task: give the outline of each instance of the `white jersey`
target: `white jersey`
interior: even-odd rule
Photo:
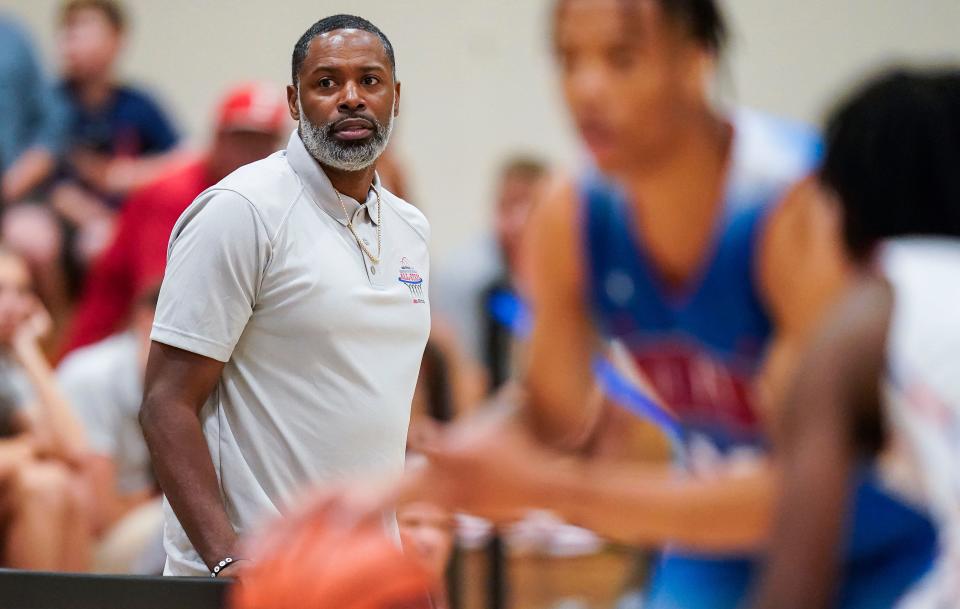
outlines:
[[[887,345],[887,367],[884,383],[884,405],[891,428],[895,454],[901,465],[909,471],[937,525],[940,542],[940,554],[933,570],[902,603],[900,607],[914,609],[960,609],[960,308],[960,240],[911,238],[892,241],[884,247],[881,258],[882,269],[893,288],[894,300]]]

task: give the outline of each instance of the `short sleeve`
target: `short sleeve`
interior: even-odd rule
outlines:
[[[262,276],[270,255],[270,245],[267,231],[256,209],[246,198],[233,191],[213,189],[201,194],[179,219],[172,233],[168,251],[168,259],[152,333],[152,340],[224,362],[228,361],[255,307]]]
[[[95,453],[112,457],[115,456],[118,450],[117,443],[120,434],[119,415],[115,402],[96,370],[90,370],[90,354],[80,351],[66,358],[58,368],[56,374],[58,383],[69,400],[73,410],[80,420]]]

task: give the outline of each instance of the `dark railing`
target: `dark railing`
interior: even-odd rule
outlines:
[[[189,578],[64,574],[0,569],[0,609],[224,609],[228,580],[220,581],[208,578]]]

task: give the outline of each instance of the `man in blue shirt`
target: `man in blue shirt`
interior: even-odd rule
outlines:
[[[53,205],[70,223],[79,229],[79,239],[74,250],[84,260],[96,255],[106,236],[115,212],[129,192],[153,180],[170,160],[179,139],[170,119],[150,95],[133,87],[117,83],[115,68],[124,41],[126,18],[120,6],[112,0],[71,0],[65,4],[61,16],[60,38],[61,58],[64,79],[61,88],[71,107],[69,147],[62,175],[63,179],[53,193]]]

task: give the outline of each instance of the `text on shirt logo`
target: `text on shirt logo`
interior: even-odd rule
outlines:
[[[407,257],[402,257],[398,280],[402,283],[406,285],[410,292],[414,304],[425,304],[423,288],[423,280],[421,276],[411,265]]]

